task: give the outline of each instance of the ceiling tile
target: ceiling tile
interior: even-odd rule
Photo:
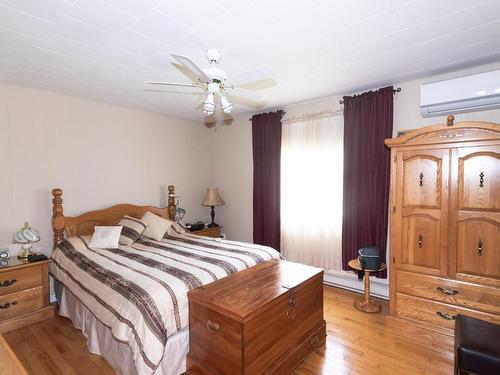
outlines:
[[[34,47],[39,43],[39,39],[23,33],[19,33],[8,29],[3,28],[0,23],[0,42],[11,47],[12,48],[22,50],[29,50]]]
[[[0,5],[0,26],[7,29],[37,37],[51,31],[54,27],[54,23],[32,16],[7,6]]]
[[[51,33],[41,40],[38,46],[45,49],[61,54],[65,55],[70,56],[76,59],[80,59],[91,55],[96,53],[96,48],[89,46],[55,33]]]
[[[191,25],[197,30],[203,32],[207,31],[215,25],[229,18],[230,14],[216,3],[212,3],[210,6],[210,16],[207,16],[207,12],[201,10],[199,1],[189,0],[183,1],[183,6],[178,6],[177,0],[160,0],[156,6],[156,10],[165,14],[171,18],[183,23],[185,25]],[[176,24],[171,26],[176,29]],[[189,32],[193,30],[185,30]]]
[[[141,1],[135,0],[104,0],[105,2],[118,8],[128,13],[137,17],[141,17],[148,12],[154,7],[155,7],[159,0],[139,0]]]
[[[58,23],[55,32],[67,38],[73,39],[78,42],[91,46],[96,47],[105,43],[111,38],[111,34],[101,29],[92,26],[68,16],[64,16]]]
[[[131,28],[135,31],[143,34],[162,42],[162,43],[169,44],[176,42],[180,38],[182,38],[192,33],[194,30],[194,26],[189,26],[180,21],[179,21],[164,13],[154,9],[148,13],[135,24]]]
[[[20,50],[16,48],[13,48],[5,44],[0,43],[1,57],[10,59],[14,61],[18,61],[22,60],[27,57],[28,53],[26,51]]]
[[[26,13],[46,20],[52,22],[57,22],[71,7],[71,3],[63,0],[0,0],[0,3],[22,11]]]
[[[117,36],[113,37],[109,44],[123,49],[136,54],[144,58],[157,54],[162,51],[166,51],[167,47],[168,46],[155,39],[135,31],[127,29],[122,33]]]
[[[114,34],[119,33],[132,24],[137,20],[137,18],[113,6],[99,0],[86,0],[82,1],[78,1],[68,15],[87,24],[107,31]]]

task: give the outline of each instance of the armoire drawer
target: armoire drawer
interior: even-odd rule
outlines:
[[[466,283],[444,278],[400,271],[398,270],[396,280],[396,292],[419,297],[467,308],[500,315],[500,294],[497,288],[474,284]]]
[[[450,329],[454,329],[454,321],[457,314],[465,315],[492,322],[500,325],[500,316],[469,309],[462,308],[454,305],[437,302],[407,295],[399,293],[396,294],[397,304],[396,315],[401,318],[408,319],[440,328]]]

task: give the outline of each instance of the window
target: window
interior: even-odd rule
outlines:
[[[341,270],[342,250],[342,216],[343,166],[343,116],[332,115],[294,121],[283,121],[281,156],[281,235],[282,251],[287,259],[328,269]]]

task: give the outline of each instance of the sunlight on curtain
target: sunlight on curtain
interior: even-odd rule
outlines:
[[[343,158],[343,115],[333,115],[332,116],[307,119],[294,122],[284,122],[282,133],[281,166],[281,234],[282,252],[288,260],[316,266],[326,269],[341,270],[342,254],[342,224]]]

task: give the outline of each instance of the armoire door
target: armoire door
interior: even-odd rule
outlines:
[[[457,182],[456,187],[457,192],[455,229],[457,234],[456,245],[456,277],[490,285],[500,286],[500,146],[484,146],[480,147],[463,147],[453,151],[453,167],[456,171],[455,176]]]
[[[396,185],[397,189],[395,199],[396,206],[392,208],[395,213],[396,240],[397,246],[396,267],[402,270],[413,271],[437,275],[446,275],[447,243],[449,160],[449,149],[399,151],[396,154]]]

